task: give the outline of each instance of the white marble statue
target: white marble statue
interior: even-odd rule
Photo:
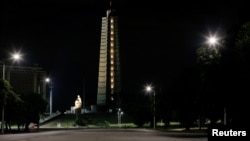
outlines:
[[[80,109],[82,106],[82,101],[80,95],[78,95],[76,101],[75,99],[75,104],[74,109]]]

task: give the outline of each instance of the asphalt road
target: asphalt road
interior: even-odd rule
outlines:
[[[206,134],[204,133],[170,132],[156,130],[150,129],[73,129],[71,130],[59,130],[43,131],[27,133],[11,134],[6,134],[0,135],[0,141],[206,141],[208,140]]]

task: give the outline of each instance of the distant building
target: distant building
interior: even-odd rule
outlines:
[[[120,82],[120,65],[119,46],[118,25],[118,18],[115,14],[115,10],[112,7],[111,3],[110,2],[110,7],[106,12],[106,17],[102,17],[101,34],[100,50],[99,63],[98,84],[97,97],[97,110],[114,110],[118,107],[120,107],[120,89],[121,91]]]
[[[41,67],[33,67],[15,66],[10,66],[6,65],[5,68],[5,79],[9,81],[10,85],[12,86],[14,91],[19,94],[26,93],[35,93],[43,95],[44,98],[46,98],[46,82],[44,81],[46,76],[45,70],[44,72]],[[0,65],[0,73],[3,74],[3,65]],[[2,75],[1,78],[3,77]]]

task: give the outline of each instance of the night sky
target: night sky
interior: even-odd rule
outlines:
[[[58,109],[64,111],[74,105],[74,100],[78,94],[82,95],[86,93],[85,104],[89,105],[94,103],[97,90],[97,84],[101,22],[101,17],[105,15],[109,4],[108,0],[44,0],[29,1],[23,0],[16,1],[6,0],[1,0],[1,59],[7,56],[6,52],[11,51],[15,49],[20,50],[24,53],[24,60],[20,64],[26,66],[37,64],[45,70],[47,74],[51,77],[55,86],[53,93],[53,110]],[[231,1],[225,1],[206,0],[182,2],[180,1],[161,1],[157,0],[151,1],[135,2],[132,0],[117,0],[112,2],[119,18],[119,30],[121,57],[121,68],[123,89],[129,93],[139,91],[140,88],[147,83],[160,83],[161,87],[170,83],[173,78],[178,77],[180,72],[184,69],[195,65],[196,61],[195,50],[205,42],[204,36],[215,33],[221,36],[226,36],[227,33],[236,28],[245,21],[250,19],[247,11],[247,4],[239,0]]]

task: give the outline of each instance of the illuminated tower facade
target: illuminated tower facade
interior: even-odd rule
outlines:
[[[118,23],[118,19],[116,15],[115,14],[115,10],[111,8],[111,4],[110,2],[110,7],[106,12],[106,17],[102,17],[101,33],[100,50],[98,81],[97,100],[97,108],[102,109],[110,109],[114,110],[114,109],[119,107],[120,105],[120,89],[121,91],[120,82],[120,67],[119,54],[119,50]]]

